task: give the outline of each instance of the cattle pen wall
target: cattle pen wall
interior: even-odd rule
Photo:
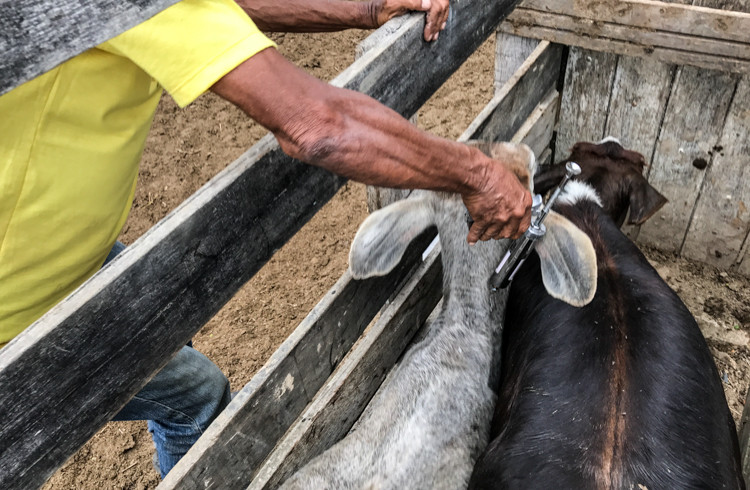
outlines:
[[[409,118],[498,25],[496,95],[459,139],[513,140],[527,142],[544,164],[561,158],[574,141],[614,135],[649,160],[649,180],[671,200],[652,223],[627,230],[635,240],[750,275],[748,244],[750,187],[748,164],[750,18],[741,2],[699,6],[657,1],[525,1],[500,25],[513,2],[464,1],[453,3],[447,28],[436,44],[421,43],[422,16],[395,19],[369,38],[360,58],[331,83],[369,94]],[[37,487],[125,404],[336,191],[345,179],[286,157],[268,135],[59,305],[0,352],[0,488]],[[161,484],[163,488],[269,488],[341,438],[349,430],[400,355],[420,329],[441,297],[439,247],[421,257],[432,238],[429,233],[417,240],[398,268],[386,277],[355,281],[346,272]],[[145,1],[136,6],[102,2],[100,15],[92,15],[72,1],[57,7],[72,24],[87,18],[77,38],[55,37],[40,45],[15,41],[27,27],[1,19],[32,18],[39,9],[31,0],[1,5],[0,44],[16,56],[0,70],[2,92],[152,15],[173,2]],[[371,189],[372,194],[382,206],[391,198],[387,190]],[[49,26],[40,20],[37,36],[48,35]],[[103,35],[95,29],[102,23],[108,27]]]

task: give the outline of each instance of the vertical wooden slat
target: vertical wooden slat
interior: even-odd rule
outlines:
[[[495,94],[499,91],[525,61],[538,45],[540,41],[536,39],[526,38],[513,35],[498,31],[496,38],[495,55],[495,69],[494,82]]]
[[[559,126],[555,148],[555,161],[560,161],[567,157],[572,146],[578,141],[598,141],[604,136],[611,91],[617,64],[617,56],[613,54],[595,52],[572,47],[569,52],[561,104]]]
[[[654,152],[676,67],[649,59],[620,56],[613,85],[609,112],[604,136],[616,136],[626,148],[640,152],[650,162]],[[623,230],[631,239],[636,240],[640,226],[624,225]]]
[[[612,90],[611,100],[605,135],[617,137],[626,148],[640,152],[649,160],[653,154],[669,91],[675,68],[660,62],[641,58],[623,57],[619,60]]]

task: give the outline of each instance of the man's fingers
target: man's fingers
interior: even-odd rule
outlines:
[[[437,40],[440,31],[446,27],[449,13],[449,3],[445,0],[432,0],[432,5],[426,16],[426,23],[424,33],[424,37],[426,41],[432,41]]]
[[[480,238],[483,234],[485,230],[486,226],[475,222],[471,226],[467,237],[467,241],[470,245],[474,245]]]

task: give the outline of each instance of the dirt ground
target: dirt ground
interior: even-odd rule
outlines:
[[[364,185],[349,183],[196,335],[193,343],[227,374],[235,390],[243,387],[344,271],[349,245],[357,227],[367,214]],[[235,108],[209,93],[181,111],[168,96],[162,98],[145,150],[134,205],[120,239],[129,245],[267,132]],[[656,251],[646,250],[647,256],[693,312],[710,343],[736,421],[742,412],[750,371],[747,331],[750,327],[750,280]],[[154,448],[144,422],[112,422],[102,429],[49,480],[44,489],[104,490],[109,489],[152,489],[160,480],[151,463]],[[490,38],[419,112],[418,126],[454,140],[492,96],[494,42]],[[355,45],[368,34],[360,30],[341,33],[273,36],[281,52],[294,63],[322,79],[332,79],[353,61]]]

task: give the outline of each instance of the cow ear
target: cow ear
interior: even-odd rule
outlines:
[[[384,275],[391,271],[400,261],[410,242],[428,227],[434,224],[433,215],[429,201],[426,195],[419,196],[395,202],[369,215],[360,226],[351,245],[349,257],[349,267],[353,277],[357,279]]]
[[[548,293],[555,298],[577,307],[583,306],[589,303],[595,295],[597,283],[597,267],[595,250],[589,237],[582,231],[567,219],[553,211],[546,217],[545,224],[547,231],[536,247],[536,251],[540,258],[543,283]]]
[[[667,198],[665,197],[649,184],[647,180],[640,174],[636,174],[630,179],[629,192],[629,207],[630,211],[628,223],[638,225],[642,224],[668,202]]]

